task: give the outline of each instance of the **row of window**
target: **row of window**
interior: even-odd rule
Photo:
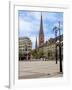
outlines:
[[[25,42],[21,43],[23,42],[19,43],[19,45],[32,45],[32,43],[23,43]]]
[[[19,49],[19,51],[30,51],[31,49],[32,48],[25,49],[21,48],[23,49]]]
[[[27,46],[25,45],[20,45],[19,48],[25,48]],[[32,47],[32,45],[27,45],[28,48]]]

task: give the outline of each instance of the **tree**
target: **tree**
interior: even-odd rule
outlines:
[[[24,56],[22,53],[19,53],[19,60],[23,60]]]
[[[48,50],[48,59],[51,59],[52,57],[52,51],[50,50]]]
[[[44,58],[44,53],[42,49],[41,52],[40,50],[38,54],[39,58]]]
[[[37,59],[38,55],[36,54],[38,54],[36,50],[32,51],[31,52],[31,53],[33,57],[33,58]]]
[[[57,42],[57,37],[58,27],[55,26],[53,29],[53,30],[55,33],[55,42]],[[55,46],[55,51],[56,63],[57,65],[57,43]]]

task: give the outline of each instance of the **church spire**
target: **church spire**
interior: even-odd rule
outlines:
[[[38,33],[43,33],[43,23],[42,19],[42,15],[41,13],[41,17],[40,26],[40,32]]]
[[[42,14],[41,15],[40,26],[39,39],[39,46],[43,44],[44,42],[44,38],[43,25]]]

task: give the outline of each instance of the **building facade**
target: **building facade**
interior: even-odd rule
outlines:
[[[56,38],[50,38],[48,41],[44,42],[43,20],[42,20],[42,15],[41,15],[41,21],[40,21],[40,31],[39,31],[39,45],[37,46],[37,39],[36,39],[36,47],[35,49],[39,54],[36,56],[41,55],[40,57],[37,58],[40,58],[41,56],[45,58],[50,60],[50,59],[53,59],[54,60],[56,57],[55,57],[56,55],[55,55],[56,54],[56,45],[57,45],[57,58],[59,58],[59,42],[56,42],[56,39],[57,39],[57,41],[59,41],[59,38],[61,38],[61,48],[62,48],[61,52],[62,51],[62,57],[63,57],[63,35],[57,36]],[[43,54],[41,55],[41,54]],[[40,53],[39,53],[40,52]],[[43,56],[42,56],[43,55]]]
[[[57,59],[59,59],[59,42],[57,42],[56,43],[55,38],[50,38],[49,40],[44,43],[44,44],[40,46],[36,49],[38,53],[39,52],[43,52],[43,57],[48,60],[55,60],[56,56],[55,57],[56,51],[56,44],[57,46]],[[63,59],[63,36],[64,35],[59,36],[61,37],[61,53],[62,55],[61,55]],[[58,36],[59,37],[58,35],[57,40],[59,40]]]
[[[32,44],[31,40],[27,37],[19,37],[19,60],[30,60],[31,58],[31,56]]]

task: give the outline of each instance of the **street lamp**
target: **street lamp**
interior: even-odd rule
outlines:
[[[60,34],[61,36],[60,27],[60,20],[59,23],[59,53],[60,65],[60,72],[63,72],[62,67],[62,61],[61,50],[61,38]]]
[[[59,31],[59,54],[60,66],[60,72],[63,72],[62,67],[62,62],[61,49],[61,34],[60,29],[61,31],[60,26],[60,21],[57,23],[59,23],[59,27],[56,27],[56,25],[53,29],[54,32],[55,30],[55,38],[56,40],[55,41],[57,42],[57,31]],[[57,44],[55,42],[56,46],[56,65],[57,63]]]
[[[57,42],[56,44],[57,40],[57,34],[58,28],[55,26],[53,29],[54,32],[55,30],[55,51],[56,63],[57,65]]]

